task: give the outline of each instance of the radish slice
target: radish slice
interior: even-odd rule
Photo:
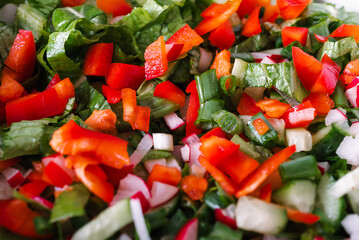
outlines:
[[[134,165],[135,166],[139,163],[152,147],[153,145],[153,139],[151,135],[149,134],[145,134],[145,135],[141,140],[137,147],[137,148],[130,157],[130,163]]]
[[[333,109],[329,111],[325,119],[325,125],[328,126],[334,123],[345,121],[347,120],[345,113],[344,113],[338,109]]]
[[[149,235],[148,231],[143,214],[141,206],[140,200],[136,199],[132,199],[131,198],[130,203],[131,212],[135,228],[138,236],[140,240],[149,240],[151,239]]]
[[[359,168],[357,168],[349,172],[335,182],[331,189],[331,194],[337,198],[339,198],[344,195],[353,190],[358,189],[359,189]]]
[[[136,199],[140,200],[141,205],[143,213],[147,212],[150,208],[149,202],[148,201],[145,197],[141,191],[138,192],[132,196],[131,195],[131,199]]]
[[[215,209],[215,216],[216,220],[222,223],[227,225],[233,229],[235,229],[237,228],[235,218],[234,220],[235,207],[236,209],[235,205],[232,204],[227,207],[228,208],[222,209]]]
[[[182,157],[181,148],[185,145],[174,145],[173,156],[177,159],[181,161],[183,161]]]
[[[166,159],[164,158],[160,158],[162,159],[155,159],[144,161],[144,163],[143,163],[148,173],[152,173],[151,172],[153,168],[156,164],[164,166],[166,166]]]
[[[13,189],[12,188],[3,175],[0,175],[0,200],[4,200],[11,199],[12,197],[12,193]]]
[[[198,135],[194,133],[182,139],[182,142],[185,144],[191,145],[192,143],[196,143],[200,142],[200,140],[198,136],[196,136]]]
[[[73,179],[75,178],[75,174],[73,170],[65,166],[65,157],[59,154],[55,154],[42,158],[42,161],[45,165],[46,166],[51,162],[52,162],[62,169],[67,175]]]
[[[353,123],[352,123],[351,127],[350,125],[349,133],[354,136],[355,136],[359,135],[359,123],[358,121]]]
[[[169,134],[161,133],[153,133],[153,141],[154,149],[157,150],[163,150],[172,151],[174,150],[173,141],[173,136]]]
[[[200,165],[191,165],[190,168],[190,175],[193,175],[197,177],[203,177],[206,172],[206,170]]]
[[[349,214],[342,220],[341,224],[347,233],[352,236],[353,234],[358,233],[359,233],[359,227],[358,229],[359,223],[359,215],[357,214]],[[350,239],[352,239],[351,237]]]
[[[329,170],[330,166],[331,165],[327,162],[317,162],[318,167],[321,172],[322,175]]]
[[[301,119],[301,121],[309,121],[314,119],[315,117],[315,108],[307,108],[305,109],[289,113],[288,119],[291,124],[295,124],[298,120],[299,119]]]
[[[190,158],[190,149],[189,145],[185,144],[187,145],[184,145],[181,149],[181,155],[184,162],[189,162]]]
[[[25,180],[25,179],[21,172],[17,169],[10,167],[1,172],[3,176],[4,176],[6,180],[12,188],[14,188],[22,184]]]
[[[274,64],[278,63],[276,62],[269,57],[267,56],[263,59],[262,60],[260,63],[265,64]]]
[[[212,60],[213,57],[212,52],[206,50],[202,48],[198,48],[200,49],[200,56],[198,68],[199,71],[202,72],[206,71],[210,67]]]
[[[152,198],[149,199],[149,201],[151,208],[152,208],[156,207],[165,203],[174,197],[178,192],[179,191],[178,188],[168,184],[162,183],[154,180],[151,191]]]
[[[43,206],[49,209],[52,209],[54,205],[53,203],[42,197],[38,196],[33,196],[35,197],[31,197],[31,199],[39,203]]]
[[[200,165],[199,160],[198,162],[199,155],[200,157],[201,153],[199,149],[201,145],[200,141],[199,143],[194,143],[190,145],[190,158],[189,163],[190,167],[192,165]]]
[[[168,167],[172,167],[178,169],[180,171],[182,170],[176,159],[172,158],[170,160],[169,158],[166,162],[166,166]]]
[[[132,240],[132,238],[128,237],[130,236],[125,233],[122,233],[118,239],[119,240]]]
[[[357,85],[353,87],[346,90],[345,94],[347,98],[354,108],[357,108],[359,105],[359,93],[358,95],[359,88],[359,84],[357,84]]]
[[[359,144],[359,133],[359,122],[356,122],[351,125],[349,129],[349,133],[353,135],[351,136],[345,136],[343,140],[340,144],[336,151],[336,154],[343,159],[346,159],[348,164],[355,165],[353,166],[358,166],[359,164],[359,148],[357,147]]]
[[[164,115],[164,119],[168,127],[172,130],[174,130],[184,125],[186,123],[174,112],[173,112],[169,114],[165,116]]]
[[[199,226],[198,220],[199,219],[195,218],[189,221],[181,228],[176,237],[176,240],[197,240],[198,232],[198,224]]]

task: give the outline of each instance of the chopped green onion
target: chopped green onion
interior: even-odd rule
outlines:
[[[308,155],[288,162],[282,163],[279,167],[279,171],[283,182],[287,182],[291,180],[298,179],[314,178],[316,179],[320,178],[321,174],[319,168],[318,169],[316,158],[312,155]]]
[[[229,134],[240,134],[243,130],[243,121],[240,119],[234,114],[225,110],[221,110],[216,112],[212,115],[214,120],[219,126],[225,132]]]
[[[213,68],[212,70],[207,71],[200,75],[196,75],[195,78],[197,86],[198,93],[199,99],[200,104],[202,104],[208,100],[215,98],[219,98],[220,96],[219,88],[218,84],[218,80],[216,76],[216,72]]]

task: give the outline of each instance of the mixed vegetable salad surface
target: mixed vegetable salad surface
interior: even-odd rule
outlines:
[[[0,22],[0,239],[120,239],[232,240],[237,239],[359,239],[359,132],[359,15],[333,5],[305,0],[277,0],[275,5],[268,0],[97,0],[1,0],[0,8],[9,3],[17,5],[16,15],[13,23]]]

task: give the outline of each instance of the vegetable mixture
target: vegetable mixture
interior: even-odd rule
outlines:
[[[0,239],[120,239],[230,240],[235,239],[359,239],[359,232],[359,133],[359,15],[330,4],[316,3],[309,0],[277,0],[274,6],[270,0],[103,0],[1,0],[0,8],[9,3],[17,4],[15,20],[10,25],[0,21]]]

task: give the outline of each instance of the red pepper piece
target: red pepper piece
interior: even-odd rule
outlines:
[[[356,77],[357,76],[359,76],[359,59],[356,59],[356,60],[349,62],[346,66],[342,74],[339,79],[344,85],[347,85],[351,83]]]
[[[181,179],[181,173],[177,168],[173,167],[169,167],[156,164],[153,168],[148,178],[147,179],[147,184],[151,190],[153,182],[156,181],[171,185],[176,186],[180,183]]]
[[[102,85],[102,90],[103,94],[106,98],[108,103],[113,104],[120,102],[122,97],[121,92],[121,90],[114,89],[106,85]]]
[[[316,223],[320,218],[320,217],[311,213],[302,212],[294,209],[288,208],[287,209],[287,215],[288,219],[295,222],[302,223],[310,225]]]
[[[291,108],[291,105],[287,104],[288,103],[283,103],[278,100],[274,99],[266,98],[262,100],[259,100],[256,104],[261,110],[265,112],[268,117],[277,118],[282,116],[287,110]]]
[[[243,36],[250,37],[258,34],[262,31],[259,18],[260,11],[260,7],[257,7],[250,15],[248,18],[246,23],[241,33]]]
[[[115,113],[111,110],[109,109],[106,109],[102,110],[94,110],[90,117],[86,119],[85,123],[94,130],[103,132],[111,134],[116,134],[116,125],[117,117]]]
[[[166,45],[167,59],[169,62],[177,60],[180,55],[181,55],[184,45],[185,44],[179,43],[167,44],[166,42]]]
[[[34,181],[26,183],[20,187],[19,192],[19,193],[30,198],[35,196],[39,196],[45,189],[49,184],[43,181]]]
[[[7,74],[3,72],[2,73],[1,77],[0,96],[0,102],[4,103],[17,99],[22,96],[25,90],[22,85]]]
[[[173,102],[177,104],[182,108],[185,104],[185,95],[183,91],[174,84],[171,82],[167,80],[168,81],[162,82],[156,85],[153,95],[156,97],[160,97],[168,100]]]
[[[306,46],[306,43],[309,29],[308,28],[296,27],[292,27],[288,26],[282,29],[282,38],[283,46],[285,47],[295,41],[299,41],[302,46]]]
[[[200,45],[204,40],[198,35],[196,31],[194,31],[187,23],[185,26],[180,29],[169,38],[166,42],[166,44],[184,44],[183,48],[180,55],[184,54],[190,50],[194,47]]]
[[[299,16],[301,13],[312,0],[277,0],[277,5],[280,11],[280,15],[286,20],[293,19]]]
[[[320,116],[326,116],[331,109],[335,107],[334,101],[330,98],[328,94],[318,93],[310,93],[307,97],[303,99],[304,103],[306,101],[310,101],[310,102],[316,110],[317,114]]]
[[[323,43],[329,39],[327,38],[334,37],[346,37],[353,36],[357,44],[358,42],[359,44],[359,25],[353,25],[343,24],[334,31],[328,36],[326,37],[315,34],[316,39],[320,42],[324,42]]]
[[[196,119],[197,121],[198,115],[198,111],[199,107],[200,107],[198,94],[195,80],[194,80],[187,86],[186,91],[188,93],[190,93],[190,97],[188,107],[186,114],[186,136],[188,136],[194,133],[197,134],[201,133],[202,130],[197,128],[195,124]]]
[[[10,167],[17,164],[19,162],[20,162],[21,159],[19,158],[11,158],[13,159],[9,159],[0,161],[0,171],[2,171],[9,167]]]
[[[193,175],[188,175],[183,178],[181,182],[181,187],[184,192],[193,200],[198,200],[202,199],[204,194],[207,189],[208,185],[208,183],[206,179],[202,177],[198,177]]]
[[[150,120],[151,108],[144,106],[137,106],[137,114],[136,118],[135,127],[136,129],[147,132],[149,131]]]
[[[8,56],[5,61],[5,65],[22,76],[19,82],[23,82],[28,78],[32,76],[34,70],[36,59],[36,48],[34,38],[32,32],[24,30],[20,30],[16,37]]]
[[[128,88],[125,88],[121,90],[121,91],[123,106],[123,120],[127,121],[131,126],[133,130],[135,129],[135,125],[137,113],[137,106],[136,91],[132,89]]]
[[[107,76],[111,64],[113,52],[113,43],[98,43],[88,47],[85,57],[82,71],[84,75],[89,76]]]
[[[60,76],[56,73],[53,77],[49,84],[48,85],[46,89],[46,90],[51,88],[61,81],[61,80]]]
[[[255,119],[252,123],[253,126],[256,131],[259,135],[263,135],[268,132],[269,128],[267,124],[260,118],[256,118],[258,119]]]
[[[128,14],[129,13],[132,11],[132,7],[131,6],[127,1],[123,0],[97,0],[96,3],[98,8],[105,12],[109,14],[112,14],[114,17]]]
[[[230,70],[232,66],[230,62],[231,53],[227,50],[222,50],[221,52],[217,53],[217,54],[211,67],[209,68],[217,70],[216,71],[216,74],[218,79],[222,76],[226,75],[230,75]]]
[[[65,7],[73,7],[82,5],[86,0],[61,0],[61,2],[64,8]]]
[[[260,186],[262,182],[264,182],[266,178],[274,172],[279,166],[282,163],[286,160],[294,153],[296,149],[295,145],[293,145],[286,148],[275,154],[264,162],[246,178],[244,179],[240,185],[238,190],[235,194],[237,198],[244,196],[253,192]]]
[[[265,9],[263,17],[263,22],[269,22],[274,23],[277,18],[279,15],[279,9],[277,5],[268,5],[264,7],[266,8]]]
[[[235,35],[231,24],[227,19],[227,21],[212,31],[211,32],[209,36],[209,39],[212,44],[220,49],[220,50],[229,49],[235,41]]]
[[[294,107],[285,112],[285,114],[281,117],[285,120],[286,128],[288,128],[307,127],[314,119],[317,114],[315,109],[310,102],[311,101],[306,101],[301,104]]]
[[[111,135],[86,129],[79,126],[72,120],[70,121],[55,131],[50,142],[50,146],[56,151],[63,155],[73,155],[91,153],[98,159],[98,162],[110,166],[114,168],[121,169],[124,165],[128,165],[130,163],[127,149],[127,142],[121,139]]]
[[[253,116],[262,110],[259,108],[256,104],[255,100],[249,96],[249,95],[244,92],[241,97],[240,101],[237,107],[237,112],[241,115],[248,115]]]
[[[158,77],[162,75],[167,71],[168,67],[167,53],[163,36],[160,36],[156,41],[151,44],[146,48],[144,56],[146,61],[145,64],[145,76],[146,80],[149,80]]]
[[[144,80],[145,76],[145,69],[143,66],[139,66],[130,64],[120,63],[112,63],[110,66],[109,72],[106,78],[106,83],[112,88],[120,90],[126,88],[130,88],[136,90],[138,89]]]
[[[237,13],[240,18],[243,18],[250,14],[258,7],[263,7],[267,8],[268,5],[270,5],[270,0],[243,0],[240,5],[238,9]]]
[[[215,127],[217,128],[214,128],[209,131],[200,138],[201,141],[203,141],[208,138],[212,136],[216,136],[222,138],[227,138],[227,134],[219,127]]]
[[[271,202],[272,188],[270,183],[267,184],[260,189],[260,199],[261,199],[267,202]]]

